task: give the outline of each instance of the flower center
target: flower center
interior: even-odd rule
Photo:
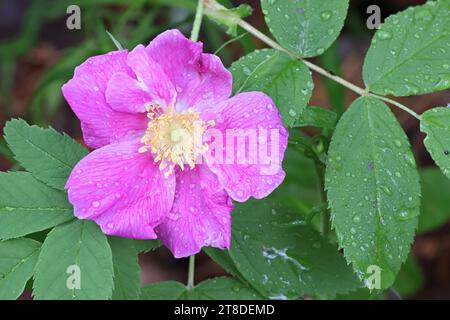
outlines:
[[[191,108],[183,111],[179,112],[170,107],[165,113],[157,105],[153,105],[147,108],[147,116],[149,120],[146,132],[141,141],[144,145],[138,151],[142,153],[150,150],[155,156],[154,161],[159,163],[159,171],[168,168],[164,175],[167,177],[172,173],[177,164],[183,171],[186,163],[192,170],[195,166],[195,161],[208,149],[208,145],[203,143],[202,138],[203,134],[209,126],[214,126],[214,121],[206,122],[200,119],[199,114]]]

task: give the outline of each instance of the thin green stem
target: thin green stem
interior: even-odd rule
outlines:
[[[418,114],[412,110],[398,102],[389,98],[375,94],[369,93],[368,96],[374,97],[389,103],[399,108],[408,113],[420,121],[422,117]]]
[[[358,94],[363,96],[368,94],[367,90],[364,89],[359,87],[348,81],[338,76],[332,74],[328,71],[306,60],[303,60],[306,66],[312,70],[336,82],[353,91]]]
[[[269,46],[275,49],[283,52],[294,58],[300,58],[293,53],[292,53],[264,34],[245,21],[241,19],[238,20],[238,25],[251,34],[265,43]]]
[[[239,40],[248,34],[248,32],[246,32],[234,38],[227,41],[220,46],[214,53],[214,55],[216,55],[227,46],[230,44]]]
[[[195,18],[193,25],[193,26],[190,39],[195,42],[198,41],[200,29],[202,23],[204,7],[203,4],[203,0],[198,0],[198,3]]]
[[[187,288],[188,290],[192,290],[194,288],[194,284],[195,266],[195,255],[193,255],[189,257],[189,261],[188,276]]]

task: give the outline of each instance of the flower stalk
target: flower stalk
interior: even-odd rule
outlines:
[[[195,255],[193,255],[189,257],[189,261],[188,276],[187,288],[188,290],[192,290],[194,288],[195,262]]]
[[[203,4],[203,0],[198,0],[198,3],[195,18],[193,25],[193,29],[192,30],[190,39],[195,42],[197,42],[199,37],[199,34],[202,22],[203,16],[204,7]]]

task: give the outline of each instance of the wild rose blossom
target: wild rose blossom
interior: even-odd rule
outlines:
[[[243,202],[250,197],[263,198],[272,192],[282,181],[285,175],[281,165],[287,143],[287,131],[283,126],[280,115],[271,98],[260,92],[241,93],[231,98],[232,78],[217,56],[204,53],[202,43],[189,40],[176,30],[169,30],[159,35],[146,47],[139,45],[130,52],[123,50],[92,57],[76,68],[74,77],[62,87],[64,96],[81,122],[85,143],[95,150],[77,164],[66,184],[70,201],[78,218],[95,220],[105,234],[140,239],[159,239],[171,250],[175,257],[183,257],[198,253],[203,246],[230,247],[232,199]],[[236,161],[240,154],[229,157],[227,150],[235,146],[234,139],[231,144],[225,140],[230,129],[245,133],[252,129],[260,135],[256,141],[240,140],[245,152],[257,150],[259,146],[268,147],[279,155],[275,161],[268,162],[251,160],[246,163]],[[214,139],[224,148],[211,148],[214,140],[206,133],[210,130],[221,134]],[[263,129],[277,131],[276,139],[267,134],[263,135]],[[225,157],[227,161],[217,161],[219,155]]]

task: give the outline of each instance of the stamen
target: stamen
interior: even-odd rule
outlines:
[[[179,112],[170,107],[165,113],[158,105],[147,105],[146,109],[149,120],[146,132],[140,141],[145,145],[139,148],[140,153],[151,151],[154,155],[154,161],[159,162],[159,170],[166,170],[164,174],[167,178],[174,172],[174,168],[178,165],[184,171],[186,163],[192,170],[195,166],[195,162],[202,154],[208,150],[208,145],[202,142],[203,133],[210,127],[215,125],[215,121],[210,121],[206,122],[200,119],[199,115],[194,109],[189,109]]]

